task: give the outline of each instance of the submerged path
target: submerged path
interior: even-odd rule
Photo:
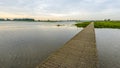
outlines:
[[[45,61],[36,67],[37,68],[99,68],[98,62],[98,58],[96,45],[95,34],[94,27],[94,23],[92,23],[89,25],[80,32],[74,37],[70,40],[61,48],[54,53],[49,56]]]

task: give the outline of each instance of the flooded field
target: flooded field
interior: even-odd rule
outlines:
[[[96,38],[98,51],[100,64],[100,68],[120,68],[120,29],[96,29]]]
[[[56,50],[61,47],[71,38],[81,30],[69,24],[72,24],[72,22],[66,24],[66,22],[60,24],[63,25],[64,23],[64,26],[55,26],[59,23],[55,23],[39,22],[0,22],[0,68],[34,68],[43,60],[50,54]]]
[[[50,54],[55,51],[59,48],[61,47],[70,39],[80,31],[82,30],[82,28],[78,28],[72,25],[73,24],[76,22],[58,22],[54,23],[46,22],[11,22],[2,22],[1,20],[0,25],[0,68],[34,68]],[[100,64],[100,68],[120,68],[120,30],[118,29],[96,29],[96,39],[98,51]],[[63,25],[61,26],[57,26],[58,24]]]

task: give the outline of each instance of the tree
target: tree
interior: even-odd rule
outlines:
[[[0,17],[0,21],[5,21],[5,19],[1,18]]]

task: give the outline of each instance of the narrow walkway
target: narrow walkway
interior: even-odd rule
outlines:
[[[79,33],[69,41],[61,48],[54,53],[49,56],[45,61],[36,67],[37,68],[98,68],[98,58],[96,44],[95,37],[94,24],[92,23],[85,28]]]

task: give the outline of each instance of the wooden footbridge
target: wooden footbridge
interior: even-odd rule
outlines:
[[[74,37],[70,40],[61,48],[52,54],[44,61],[35,68],[99,68],[98,59],[98,57],[96,45],[95,34],[94,27],[94,23],[91,23]]]

